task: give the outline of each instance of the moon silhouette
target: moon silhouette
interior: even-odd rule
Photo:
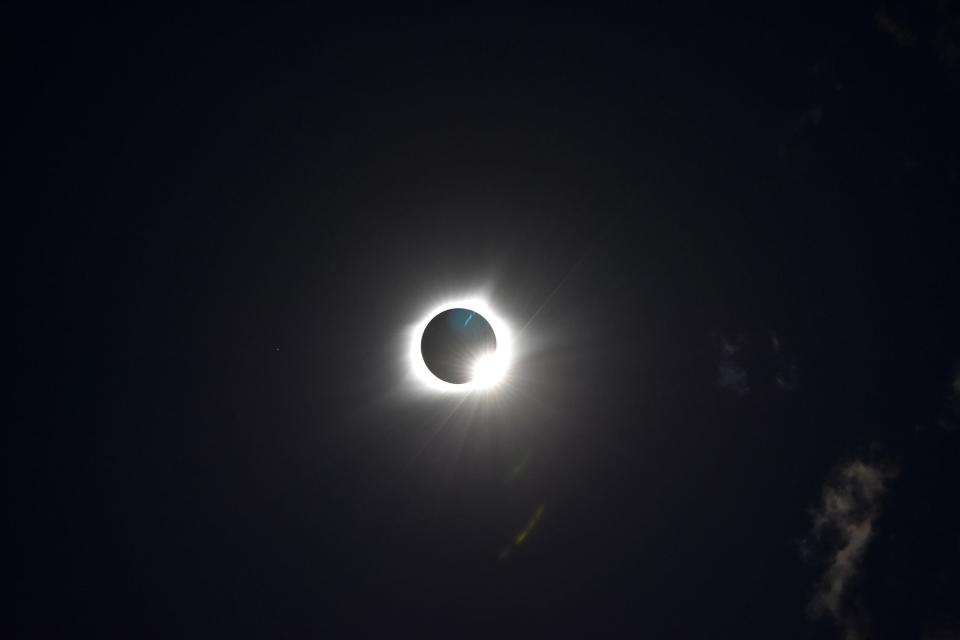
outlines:
[[[453,384],[465,384],[474,380],[478,364],[497,350],[497,339],[491,324],[480,314],[473,310],[459,307],[445,310],[433,317],[423,331],[420,348],[424,363],[430,372],[440,380]]]

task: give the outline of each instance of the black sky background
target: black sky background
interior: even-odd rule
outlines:
[[[947,43],[958,43],[958,9],[949,3],[704,10],[698,7],[499,9],[478,3],[440,10],[331,7],[128,12],[36,8],[8,13],[8,217],[12,393],[5,447],[10,637],[287,637],[440,636],[843,637],[844,620],[811,620],[807,608],[831,553],[813,537],[811,512],[836,468],[858,458],[894,470],[872,540],[844,601],[866,638],[960,637],[960,519],[956,499],[960,402],[952,386],[960,359],[957,214],[960,67]],[[399,333],[444,294],[485,286],[492,300],[538,347],[518,367],[519,382],[491,410],[459,415],[437,432],[448,404],[400,392]],[[717,383],[732,356],[748,375],[748,393]],[[544,514],[526,541],[498,559],[541,504]]]

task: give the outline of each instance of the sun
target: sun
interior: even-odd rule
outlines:
[[[513,345],[512,332],[509,326],[491,307],[487,301],[481,298],[459,298],[446,301],[432,308],[416,323],[410,326],[407,356],[411,375],[423,389],[439,393],[469,393],[481,391],[486,392],[497,388],[507,380],[513,357]],[[482,316],[488,322],[494,333],[496,344],[495,349],[479,355],[470,366],[471,378],[466,382],[458,384],[445,381],[433,374],[426,365],[421,349],[424,332],[432,319],[441,313],[451,309],[468,309]]]

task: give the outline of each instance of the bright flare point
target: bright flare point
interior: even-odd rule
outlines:
[[[496,385],[503,379],[506,373],[506,368],[501,360],[496,357],[496,352],[484,354],[478,357],[474,363],[472,374],[472,382],[482,388],[488,388]]]

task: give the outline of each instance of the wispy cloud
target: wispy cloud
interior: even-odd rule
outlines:
[[[778,389],[786,392],[793,391],[799,388],[799,379],[797,369],[796,361],[789,361],[782,369],[775,374],[775,381]]]
[[[742,397],[748,394],[751,390],[748,380],[748,374],[746,369],[739,360],[744,341],[743,336],[739,336],[733,339],[729,339],[719,334],[713,334],[719,348],[719,361],[717,367],[717,384],[719,388],[732,392],[738,397]]]
[[[775,331],[770,331],[766,338],[752,334],[738,334],[729,338],[717,332],[713,333],[714,344],[717,351],[717,366],[716,383],[719,389],[733,393],[737,398],[742,398],[756,391],[761,393],[772,388],[781,392],[796,391],[800,386],[796,359],[787,352],[780,337]]]
[[[895,475],[893,471],[856,460],[840,468],[833,478],[825,484],[820,505],[813,511],[815,536],[828,548],[829,562],[809,606],[809,612],[815,619],[828,615],[835,619],[842,628],[847,640],[855,640],[861,637],[859,620],[846,604],[845,596],[851,581],[857,573],[865,552],[874,533],[876,520],[880,512],[880,502],[886,488],[886,482]]]
[[[904,23],[894,18],[883,9],[879,9],[874,15],[875,23],[878,29],[882,32],[893,38],[897,45],[904,47],[912,46],[916,41],[916,35],[911,28]]]
[[[746,395],[750,392],[750,387],[747,378],[747,370],[732,360],[723,359],[718,366],[717,384],[720,388],[732,391],[738,397],[742,397]]]

